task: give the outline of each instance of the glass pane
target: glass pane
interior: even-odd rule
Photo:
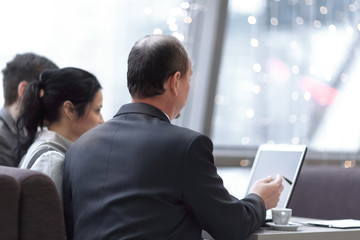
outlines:
[[[360,87],[359,31],[358,20],[360,2],[356,0],[336,0],[332,1],[318,0],[291,0],[287,1],[277,0],[229,0],[228,20],[224,43],[224,48],[220,70],[212,124],[212,137],[216,146],[247,147],[254,147],[266,142],[298,144],[306,144],[314,150],[356,152],[360,146],[360,111],[355,107],[360,100],[360,96],[357,92]]]
[[[0,2],[0,27],[1,33],[0,44],[0,69],[4,68],[6,63],[12,59],[17,53],[32,52],[48,57],[60,67],[66,67],[70,66],[82,68],[95,74],[103,86],[104,101],[103,114],[105,121],[111,118],[122,104],[129,102],[130,98],[126,84],[127,62],[128,53],[135,42],[146,35],[156,33],[173,34],[182,40],[186,40],[184,36],[192,21],[191,16],[198,9],[190,9],[191,4],[182,0],[171,0],[167,1],[159,0],[68,0],[5,0]],[[3,92],[1,83],[0,90],[0,104],[3,104]]]

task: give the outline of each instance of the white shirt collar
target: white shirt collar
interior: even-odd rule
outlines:
[[[169,120],[171,122],[170,118],[166,113],[162,111],[166,116]]]

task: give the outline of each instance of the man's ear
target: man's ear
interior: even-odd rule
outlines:
[[[24,80],[22,81],[18,84],[17,93],[19,99],[21,99],[23,96],[25,89],[28,84],[28,82]]]
[[[64,114],[68,119],[73,120],[76,118],[76,112],[74,106],[71,101],[68,100],[63,103],[63,108],[62,106]]]
[[[171,92],[176,96],[177,96],[178,92],[178,82],[180,79],[181,75],[179,71],[177,71],[177,72],[173,74],[173,75],[169,77],[168,82],[169,80],[169,87]]]

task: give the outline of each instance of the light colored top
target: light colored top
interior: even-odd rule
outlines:
[[[30,161],[35,154],[40,150],[46,148],[50,148],[55,150],[48,151],[39,156],[36,160],[30,169],[41,172],[45,174],[51,178],[54,182],[60,198],[62,201],[62,190],[63,172],[65,153],[72,143],[73,142],[53,131],[47,130],[44,129],[38,133],[33,143],[28,150],[26,154],[22,159],[20,163],[19,168],[26,169]]]

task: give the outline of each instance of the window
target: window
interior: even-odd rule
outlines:
[[[130,96],[128,92],[126,83],[127,63],[127,58],[131,48],[136,41],[146,35],[156,33],[173,34],[183,41],[192,22],[192,17],[198,10],[185,1],[175,0],[164,1],[160,0],[85,0],[55,0],[51,1],[45,0],[6,0],[0,2],[0,29],[1,33],[0,44],[0,69],[4,68],[7,62],[11,60],[17,53],[32,52],[48,57],[60,67],[66,67],[70,66],[81,68],[95,74],[102,85],[104,98],[103,109],[102,111],[105,121],[113,117],[121,105],[130,101]],[[0,104],[3,104],[3,92],[1,83],[0,90]]]
[[[219,148],[255,149],[259,144],[268,142],[294,144],[306,144],[314,152],[342,152],[356,155],[360,148],[360,111],[357,107],[360,97],[358,93],[360,86],[359,29],[358,20],[360,2],[355,0],[347,1],[337,0],[333,1],[319,0],[256,0],[252,1],[240,0],[229,0],[227,26],[225,33],[222,56],[211,126],[211,135],[215,145]]]
[[[248,157],[247,150],[254,151],[259,144],[269,142],[308,145],[312,152],[323,153],[340,153],[340,158],[358,159],[357,153],[360,146],[360,112],[357,108],[360,96],[357,92],[360,87],[359,29],[358,20],[360,0],[251,0],[171,0],[167,1],[157,0],[89,0],[85,1],[79,0],[6,0],[0,2],[0,27],[1,31],[0,64],[1,68],[18,53],[33,52],[46,56],[62,67],[72,66],[82,68],[95,74],[103,86],[104,102],[103,114],[105,120],[111,119],[121,105],[130,101],[126,83],[127,59],[130,50],[134,43],[145,35],[154,33],[173,34],[182,39],[192,58],[194,70],[188,102],[180,118],[173,123],[205,133],[212,138],[216,150],[224,150],[225,155],[235,149],[238,158],[240,153]],[[0,103],[3,103],[2,90],[0,85]]]

